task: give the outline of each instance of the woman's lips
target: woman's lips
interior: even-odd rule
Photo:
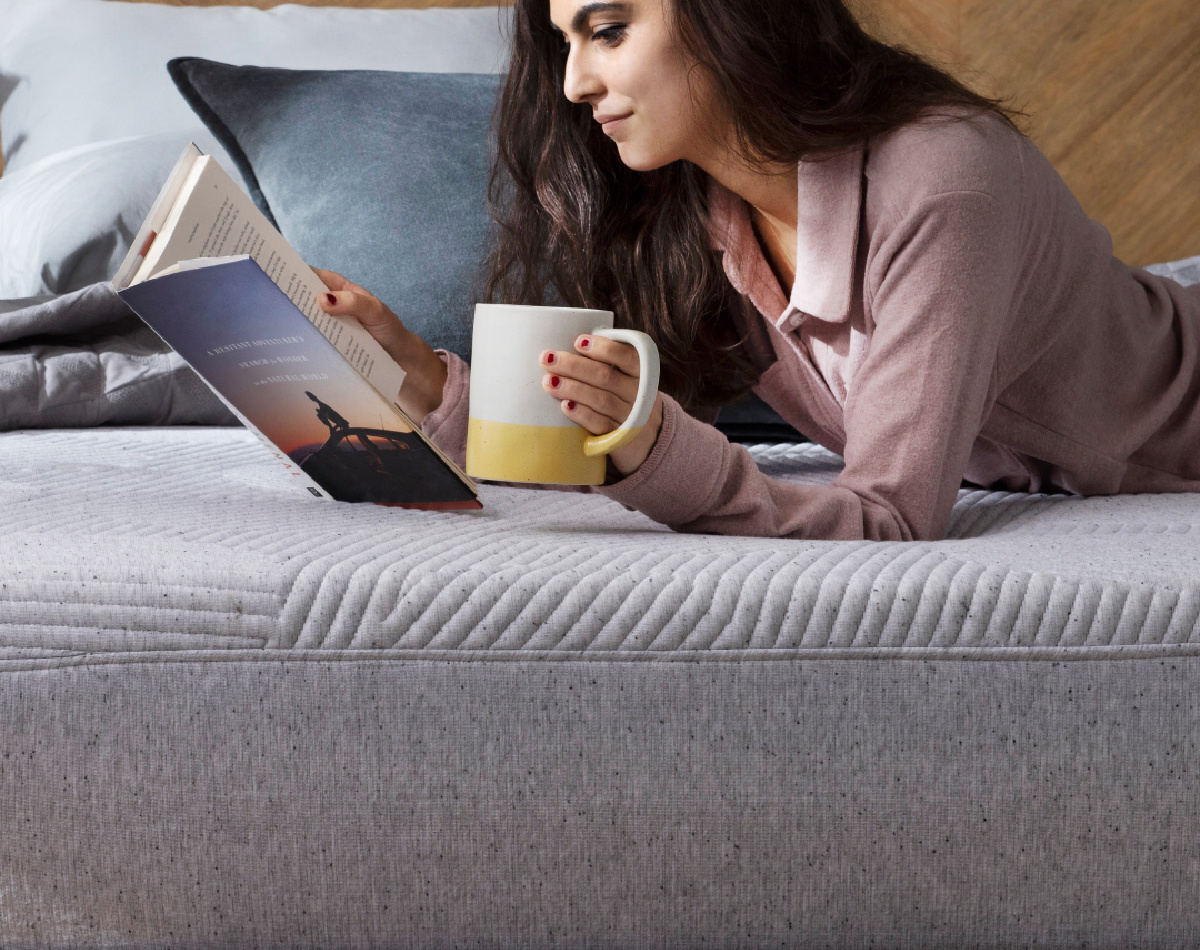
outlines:
[[[632,114],[627,114],[622,116],[610,115],[602,115],[596,116],[596,120],[601,124],[603,131],[607,134],[611,134],[615,130],[622,127],[624,122]]]

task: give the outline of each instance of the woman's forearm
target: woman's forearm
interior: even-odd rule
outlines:
[[[406,374],[396,398],[402,408],[417,425],[440,406],[447,377],[446,366],[428,343],[406,328],[394,312],[367,290],[335,272],[312,268],[329,290],[316,299],[324,313],[353,319],[362,325]]]
[[[385,351],[405,370],[406,375],[398,395],[401,407],[416,424],[420,425],[426,415],[436,410],[441,404],[448,373],[446,365],[426,342],[406,329],[391,345],[385,347]]]

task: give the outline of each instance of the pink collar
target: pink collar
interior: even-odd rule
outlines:
[[[807,317],[838,324],[848,320],[852,295],[861,208],[864,147],[860,145],[822,159],[802,160],[798,163],[798,207],[796,277],[786,301],[754,235],[746,202],[710,178],[710,227],[714,247],[724,251],[725,270],[734,288],[751,298],[760,311],[781,330],[796,327]]]

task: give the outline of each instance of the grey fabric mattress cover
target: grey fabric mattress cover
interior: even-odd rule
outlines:
[[[736,947],[1200,947],[1200,798],[1196,783],[1200,668],[1200,496],[1085,498],[962,491],[947,541],[906,545],[678,535],[602,497],[482,485],[479,513],[420,512],[312,501],[244,430],[179,428],[21,431],[0,435],[0,718],[0,947]],[[810,484],[831,481],[841,461],[814,445],[751,448],[769,474]]]

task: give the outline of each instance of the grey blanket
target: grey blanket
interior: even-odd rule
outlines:
[[[107,425],[237,425],[236,419],[181,358],[168,347],[123,302],[108,283],[98,283],[66,295],[0,302],[0,430]]]

